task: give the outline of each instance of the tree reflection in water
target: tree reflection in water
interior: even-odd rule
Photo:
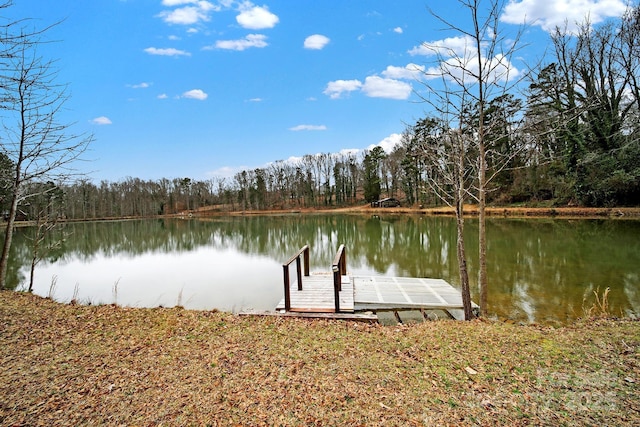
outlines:
[[[98,303],[113,303],[114,285],[118,282],[117,303],[125,305],[184,305],[189,308],[236,310],[247,308],[272,309],[282,296],[281,263],[306,243],[311,247],[311,271],[328,271],[338,245],[346,244],[348,271],[354,274],[444,278],[454,286],[458,285],[455,249],[455,222],[449,217],[328,215],[250,216],[184,220],[164,219],[66,224],[58,237],[65,236],[64,244],[49,255],[36,271],[36,293],[47,296],[53,276],[57,277],[56,298],[70,300],[77,282],[83,300]],[[567,322],[583,315],[583,308],[592,304],[594,291],[610,287],[609,299],[612,315],[626,315],[640,311],[640,220],[499,219],[488,221],[489,312],[499,317],[528,322]],[[25,283],[30,254],[27,237],[34,231],[25,227],[16,232],[8,283],[16,289]],[[470,219],[465,230],[472,284],[472,298],[477,298],[477,221]]]

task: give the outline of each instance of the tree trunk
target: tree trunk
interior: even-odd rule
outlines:
[[[473,317],[470,294],[470,290],[469,279],[466,261],[466,253],[465,251],[463,234],[464,228],[464,223],[462,201],[457,204],[456,211],[457,233],[457,255],[461,287],[462,298],[465,320],[471,320]]]
[[[37,256],[35,252],[34,253],[30,268],[30,275],[28,291],[29,293],[33,292],[33,288],[35,272],[35,268],[37,263]]]
[[[472,311],[469,279],[466,260],[466,255],[464,243],[464,200],[465,192],[464,179],[465,151],[462,137],[457,141],[459,142],[457,160],[458,164],[456,173],[457,189],[455,198],[456,208],[457,238],[457,255],[461,285],[461,291],[465,320],[470,320],[474,317]]]
[[[481,316],[486,316],[487,312],[487,301],[488,297],[487,280],[486,249],[486,217],[485,213],[486,201],[486,160],[485,147],[482,134],[480,137],[479,152],[480,167],[479,178],[479,223],[478,227],[479,233],[479,281],[480,299],[479,303]]]
[[[34,238],[32,253],[32,257],[31,261],[29,283],[28,291],[30,294],[33,290],[34,279],[35,273],[35,268],[39,261],[40,255],[39,251],[41,243],[45,236],[47,227],[46,220],[43,224],[41,215],[38,215],[36,230]],[[45,232],[42,231],[45,226]],[[47,214],[44,218],[48,218]]]
[[[0,290],[6,289],[6,279],[8,266],[9,256],[12,240],[15,221],[16,213],[17,213],[18,199],[17,189],[14,189],[12,196],[12,203],[10,207],[9,215],[5,231],[5,237],[1,255],[0,256]]]
[[[478,246],[479,254],[479,274],[478,274],[480,297],[480,316],[484,317],[487,313],[487,284],[486,261],[486,243],[485,220],[486,190],[486,171],[487,167],[486,150],[485,119],[485,108],[487,84],[486,79],[488,79],[491,69],[485,67],[482,61],[482,44],[481,40],[482,36],[478,22],[478,3],[475,3],[473,11],[474,15],[476,50],[478,57],[479,76],[478,81],[478,150],[479,173],[478,175],[479,235],[479,242]],[[497,3],[491,3],[495,7]]]

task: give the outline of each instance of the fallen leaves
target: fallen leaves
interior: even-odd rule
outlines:
[[[4,425],[351,425],[380,425],[479,424],[483,425],[594,424],[636,425],[640,423],[640,401],[638,393],[640,335],[637,322],[601,322],[562,329],[543,329],[491,322],[467,322],[441,321],[401,328],[334,321],[237,317],[230,314],[170,309],[128,309],[111,306],[91,307],[63,305],[27,294],[0,292],[0,422]]]

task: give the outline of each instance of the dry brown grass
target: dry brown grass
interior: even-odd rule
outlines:
[[[640,207],[599,208],[577,207],[516,207],[512,206],[500,207],[486,207],[487,216],[513,218],[530,217],[577,218],[585,219],[593,218],[636,219],[640,217]],[[280,209],[257,211],[234,211],[206,209],[193,213],[197,216],[251,215],[279,215],[289,213],[305,214],[318,213],[392,214],[452,216],[456,215],[454,209],[449,207],[423,208],[408,206],[388,208],[371,208],[369,204],[357,206],[333,208],[308,208]],[[465,205],[465,215],[471,217],[479,215],[478,205]]]
[[[602,318],[607,318],[612,317],[609,306],[608,296],[610,291],[608,286],[601,294],[599,288],[593,291],[593,301],[590,307],[587,300],[586,296],[583,301],[583,313],[585,319]]]
[[[404,425],[640,425],[639,322],[600,320],[557,329],[478,321],[470,322],[440,321],[405,327],[386,327],[349,322],[237,317],[232,314],[175,309],[132,309],[109,306],[64,305],[28,294],[0,292],[0,425],[249,425]]]

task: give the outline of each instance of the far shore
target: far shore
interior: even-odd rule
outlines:
[[[213,206],[208,206],[192,210],[186,210],[178,213],[161,215],[95,218],[59,220],[61,222],[113,221],[160,218],[193,218],[230,216],[304,214],[355,214],[374,215],[387,214],[410,215],[439,216],[456,216],[453,208],[448,206],[436,207],[400,207],[374,208],[368,205],[341,207],[299,207],[263,210],[234,210],[227,207]],[[488,206],[485,212],[488,217],[518,218],[551,218],[574,219],[640,219],[640,207],[602,207],[598,208],[590,207],[538,207],[516,206]],[[477,205],[466,205],[464,212],[466,217],[472,218],[479,216],[479,209]],[[35,225],[35,221],[15,221],[15,227],[21,227]]]
[[[486,208],[486,215],[493,217],[542,217],[565,218],[640,218],[640,207],[624,207],[602,208],[580,207],[517,207],[509,206],[497,207],[492,206]],[[455,216],[454,208],[446,206],[442,207],[409,207],[375,208],[365,205],[366,206],[315,208],[298,208],[277,210],[243,211],[222,211],[209,207],[190,212],[194,216],[231,215],[256,215],[294,213],[344,213],[367,214],[402,214],[436,216]],[[478,205],[466,205],[464,211],[465,216],[474,217],[479,215]],[[177,215],[184,217],[184,213]]]

